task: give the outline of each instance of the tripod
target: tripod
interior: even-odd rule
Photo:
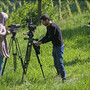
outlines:
[[[21,61],[21,62],[23,69],[24,70],[22,57],[20,48],[17,37],[16,36],[16,32],[13,32],[9,43],[9,54],[12,48],[13,59],[14,65],[14,71],[16,71],[17,64],[16,60],[17,58],[17,54],[19,58]],[[5,67],[7,62],[7,58],[6,57],[3,67],[1,76],[2,75],[3,75]],[[15,44],[16,47],[14,47]],[[16,50],[15,51],[15,49],[16,49]]]
[[[34,40],[38,41],[36,40],[38,39],[34,39],[29,36],[29,38],[24,38],[26,41],[28,39],[29,40],[27,46],[26,54],[24,64],[24,69],[22,77],[22,81],[24,77],[24,73],[25,75],[27,73],[27,69],[29,64],[31,53],[32,46],[33,46],[38,60],[38,62],[40,65],[43,76],[45,78],[44,74],[40,60],[38,54],[40,54],[38,49],[41,47],[36,47],[33,43]]]

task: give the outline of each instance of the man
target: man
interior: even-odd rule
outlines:
[[[9,49],[8,48],[6,35],[10,33],[10,31],[6,31],[5,24],[6,26],[6,22],[8,18],[8,15],[6,13],[2,12],[0,14],[0,76],[2,72],[2,66],[4,59],[4,57],[7,58],[9,57]]]
[[[63,60],[64,46],[62,35],[61,31],[59,27],[59,26],[52,22],[47,14],[43,14],[45,15],[42,15],[40,19],[41,19],[41,23],[47,27],[47,32],[45,37],[43,37],[40,41],[33,43],[37,46],[38,46],[42,44],[46,43],[50,41],[52,41],[53,46],[53,50],[54,64],[57,71],[58,76],[60,73],[63,82],[66,81],[66,76],[65,69],[63,64]]]

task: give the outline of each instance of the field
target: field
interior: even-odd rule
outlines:
[[[81,15],[83,16],[77,15],[79,16],[75,16],[72,20],[72,17],[71,19],[58,22],[55,22],[60,26],[62,33],[65,47],[64,56],[64,63],[66,71],[67,80],[68,84],[62,82],[60,77],[58,77],[54,66],[52,54],[52,46],[51,42],[41,45],[40,49],[40,53],[39,56],[42,66],[45,75],[45,79],[43,78],[41,70],[37,59],[35,53],[34,49],[32,47],[32,51],[30,60],[28,68],[27,73],[24,78],[23,82],[21,81],[23,70],[21,64],[21,62],[18,58],[17,61],[17,67],[16,72],[14,72],[14,68],[12,52],[11,53],[11,57],[8,59],[4,73],[2,77],[0,77],[0,90],[89,90],[90,88],[90,53],[89,55],[90,49],[90,27],[86,26],[85,23],[88,23],[90,18],[89,15]],[[18,30],[16,35],[18,39],[20,46],[20,47],[22,54],[23,59],[24,61],[27,44],[28,41],[23,39],[25,37],[29,37],[25,35],[23,35],[23,33],[28,32],[28,28],[24,29],[25,28]],[[41,38],[45,35],[46,29],[43,25],[39,25],[41,26],[37,26],[37,28],[34,34],[34,38]],[[7,37],[9,41],[12,35],[8,35]]]
[[[62,77],[58,76],[56,70],[54,66],[54,63],[52,55],[52,49],[53,47],[51,42],[44,44],[43,43],[40,47],[40,52],[39,57],[44,73],[45,77],[44,79],[41,71],[40,64],[39,64],[34,50],[32,46],[30,61],[27,69],[27,73],[24,77],[23,82],[22,79],[23,70],[22,66],[21,61],[17,55],[16,59],[17,57],[16,66],[16,71],[14,71],[14,66],[15,62],[14,62],[12,49],[11,48],[10,54],[10,58],[7,59],[7,61],[4,72],[3,76],[0,76],[0,90],[90,90],[90,26],[85,25],[90,22],[90,4],[89,0],[82,1],[78,0],[72,1],[74,0],[67,0],[67,3],[66,1],[58,0],[60,2],[57,2],[63,6],[58,8],[57,9],[58,5],[54,6],[52,5],[56,3],[55,0],[47,1],[49,0],[43,0],[42,5],[42,13],[48,13],[51,17],[52,21],[59,25],[60,28],[62,33],[65,48],[64,53],[64,57],[63,55],[65,69],[66,71],[67,83],[62,83],[61,78]],[[13,23],[20,23],[21,27],[17,30],[16,36],[18,40],[20,48],[23,61],[25,60],[26,51],[27,47],[28,40],[24,40],[25,37],[28,37],[28,35],[23,35],[23,33],[25,33],[29,32],[25,19],[26,19],[26,16],[29,17],[33,16],[33,19],[36,20],[35,23],[37,26],[36,30],[34,34],[33,38],[37,39],[38,37],[39,41],[43,36],[45,36],[46,31],[46,27],[42,25],[36,23],[37,21],[37,7],[38,3],[30,3],[30,4],[24,1],[20,1],[18,2],[14,0],[10,1],[11,0],[1,0],[0,3],[0,12],[2,11],[6,12],[9,16],[9,20],[8,20],[6,28],[8,29],[8,25],[12,24]],[[10,40],[12,36],[12,34],[11,34],[7,36],[8,42],[9,45],[10,41]],[[14,44],[10,47],[14,47],[15,50],[16,45]]]

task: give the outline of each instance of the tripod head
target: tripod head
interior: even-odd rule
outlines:
[[[11,28],[10,31],[13,37],[15,36],[18,30],[17,28],[21,27],[20,26],[20,24],[11,24],[11,25],[7,27]]]
[[[28,25],[28,28],[30,32],[35,31],[36,27],[36,25],[33,25],[32,18],[31,19],[27,19],[26,21]]]
[[[34,40],[38,41],[36,40],[38,39],[33,39],[34,34],[36,27],[37,26],[33,24],[32,19],[31,17],[31,19],[27,19],[26,21],[28,25],[28,28],[29,32],[25,33],[24,34],[24,35],[28,35],[30,37],[28,38],[24,38],[24,40],[29,40],[31,42]]]

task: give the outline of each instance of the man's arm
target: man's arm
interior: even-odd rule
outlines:
[[[39,41],[34,43],[36,47],[37,46],[40,46],[42,43],[42,41]]]
[[[42,43],[46,43],[50,41],[51,41],[50,35],[49,34],[47,29],[47,32],[45,36],[45,37],[42,38],[39,42],[41,41]]]
[[[47,32],[45,37],[43,37],[40,41],[33,43],[36,45],[34,46],[39,46],[44,43],[51,41],[50,40],[48,37],[48,32]]]

